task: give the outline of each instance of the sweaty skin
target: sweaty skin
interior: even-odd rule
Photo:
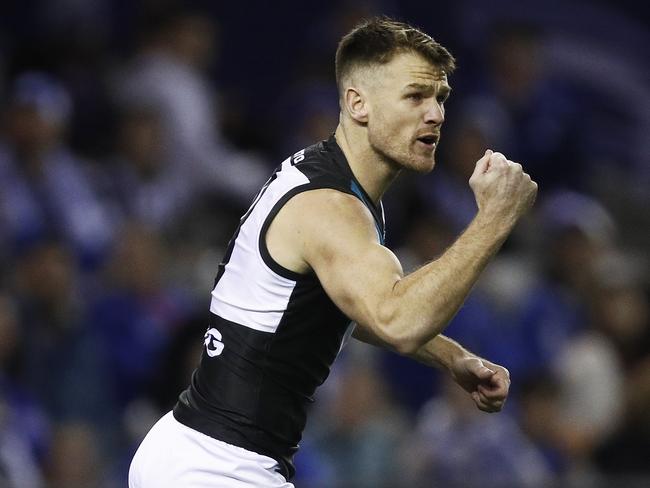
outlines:
[[[518,220],[533,204],[538,187],[517,163],[507,160],[504,155],[488,150],[478,161],[469,183],[474,193],[478,208],[476,216],[465,231],[441,257],[406,276],[396,256],[379,242],[371,214],[356,197],[333,190],[321,189],[300,193],[287,202],[274,219],[266,235],[267,246],[272,257],[282,266],[298,273],[314,272],[331,299],[358,326],[355,337],[363,341],[383,346],[427,364],[446,368],[458,384],[470,393],[478,408],[487,412],[499,411],[505,402],[510,384],[509,373],[505,368],[475,356],[441,333],[462,304],[487,263],[495,254]],[[444,117],[444,102],[450,91],[446,75],[416,53],[400,53],[384,65],[359,68],[343,82],[340,122],[335,134],[355,176],[376,203],[402,169],[408,169],[423,173],[431,171],[435,164],[435,151]]]

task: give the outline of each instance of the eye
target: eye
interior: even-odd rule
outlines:
[[[413,101],[417,102],[421,101],[424,97],[422,93],[416,92],[407,95],[407,98]]]
[[[441,105],[443,105],[447,99],[449,97],[446,95],[439,95],[437,98],[437,102]]]

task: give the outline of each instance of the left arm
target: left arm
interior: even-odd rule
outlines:
[[[507,369],[477,356],[469,352],[456,342],[442,334],[438,334],[431,340],[412,353],[407,356],[426,365],[447,370],[458,384],[471,395],[475,403],[480,410],[488,412],[498,412],[503,408],[508,394],[510,383],[510,376]],[[352,336],[364,342],[394,350],[375,336],[371,335],[366,328],[356,327]]]

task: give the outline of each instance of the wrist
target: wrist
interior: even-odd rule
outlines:
[[[451,357],[449,361],[449,365],[447,368],[452,374],[461,367],[464,362],[477,356],[475,356],[464,350],[455,354]]]
[[[470,352],[465,349],[456,342],[444,336],[438,335],[434,344],[437,346],[434,354],[439,365],[452,374],[459,364],[473,356]]]
[[[474,220],[476,226],[481,233],[493,236],[496,240],[501,241],[505,239],[512,230],[516,223],[516,219],[512,216],[504,215],[486,208],[483,208],[478,210]]]

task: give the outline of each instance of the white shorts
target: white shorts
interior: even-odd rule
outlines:
[[[277,471],[278,463],[273,459],[215,439],[192,429],[178,422],[170,411],[154,425],[142,442],[132,460],[129,472],[129,488],[295,488]]]

